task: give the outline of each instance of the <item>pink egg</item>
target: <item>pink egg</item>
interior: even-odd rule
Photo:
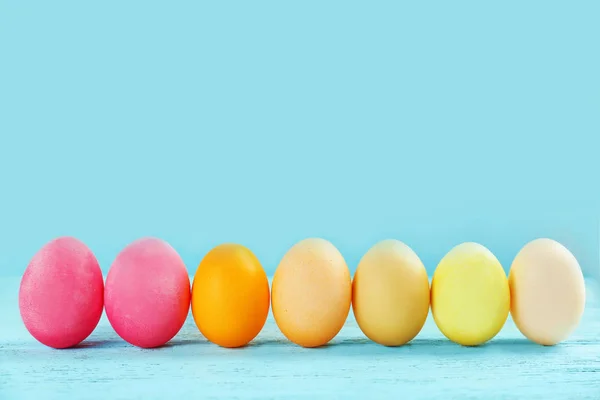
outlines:
[[[187,317],[189,310],[191,293],[189,277],[184,263],[176,251],[165,241],[154,238],[142,238],[130,244],[118,254],[109,271],[105,287],[105,304],[107,316],[110,323],[119,336],[132,345],[144,348],[153,348],[163,345],[172,339],[182,327]]]
[[[25,326],[32,336],[44,345],[55,348],[66,348],[75,346],[84,340],[93,332],[102,316],[104,287],[101,269],[94,255],[86,245],[77,239],[70,237],[60,237],[44,245],[32,258],[23,275],[19,292],[19,307],[21,316]]]

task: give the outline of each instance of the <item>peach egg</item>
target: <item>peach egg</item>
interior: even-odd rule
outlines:
[[[55,348],[66,348],[75,346],[84,340],[93,332],[101,317],[103,309],[103,293],[104,285],[101,269],[92,251],[78,239],[70,237],[61,237],[51,241],[45,245],[34,255],[26,269],[22,278],[19,293],[19,307],[21,316],[26,328],[35,339],[47,346]]]
[[[516,325],[523,335],[534,342],[544,345],[554,345],[568,338],[578,325],[583,314],[585,303],[585,285],[583,275],[577,260],[571,252],[561,244],[551,239],[543,238],[531,241],[522,248],[513,261],[509,274],[509,281],[511,293],[511,314]]]
[[[221,244],[208,252],[200,263],[194,277],[192,289],[192,313],[197,326],[200,331],[208,340],[221,346],[230,348],[244,346],[256,337],[266,322],[270,304],[270,295],[268,278],[257,257],[247,248],[238,244]]]
[[[130,344],[144,348],[151,348],[163,345],[172,339],[182,327],[189,312],[190,300],[190,283],[185,264],[175,250],[165,241],[154,238],[144,238],[133,242],[119,253],[110,268],[105,285],[105,304],[108,320],[118,335]]]
[[[276,323],[283,334],[291,341],[303,347],[319,347],[331,341],[343,327],[349,312],[351,303],[351,279],[349,270],[343,257],[333,244],[326,240],[318,238],[310,238],[298,242],[284,255],[274,274],[272,285],[272,309]]]

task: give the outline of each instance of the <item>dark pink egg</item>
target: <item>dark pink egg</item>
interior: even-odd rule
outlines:
[[[172,339],[183,326],[189,311],[191,294],[189,277],[184,263],[176,251],[165,241],[154,238],[142,238],[130,244],[118,254],[109,271],[105,287],[105,304],[107,316],[112,326],[119,336],[132,345],[144,348],[153,348],[163,345]]]
[[[70,237],[60,237],[46,244],[35,254],[26,269],[22,278],[19,293],[19,306],[22,319],[27,329],[33,337],[43,344],[55,348],[66,348],[75,346],[87,338],[97,326],[102,314],[104,289],[101,269],[92,251],[78,239]]]

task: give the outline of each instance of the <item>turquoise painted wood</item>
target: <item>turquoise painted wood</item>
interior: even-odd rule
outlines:
[[[0,399],[155,399],[220,398],[346,398],[468,399],[600,399],[600,305],[595,284],[588,281],[588,298],[585,315],[579,328],[567,342],[553,347],[538,346],[523,339],[510,319],[500,335],[486,345],[475,348],[464,348],[447,341],[440,333],[430,317],[420,335],[409,345],[398,348],[386,348],[368,341],[361,332],[351,314],[344,328],[330,346],[317,349],[302,349],[286,341],[270,316],[264,330],[249,347],[233,350],[222,349],[207,342],[196,329],[190,316],[184,328],[170,344],[160,349],[144,350],[132,347],[118,338],[104,317],[94,334],[77,349],[52,350],[37,343],[25,330],[20,320],[17,304],[18,278],[0,278]]]

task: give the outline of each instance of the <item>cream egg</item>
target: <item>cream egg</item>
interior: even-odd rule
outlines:
[[[351,278],[349,270],[342,255],[333,244],[326,240],[318,238],[310,238],[298,242],[285,254],[277,268],[272,281],[272,311],[277,325],[286,338],[302,347],[316,347],[324,345],[334,338],[344,325],[351,306]]]
[[[367,253],[361,258],[353,280],[352,301],[353,312],[360,328],[367,337],[377,343],[387,346],[400,346],[412,340],[421,330],[426,320],[429,311],[430,299],[429,281],[425,267],[415,252],[407,245],[397,240],[390,239],[379,242],[369,249]]]
[[[584,311],[585,301],[585,285],[583,275],[577,260],[571,252],[561,244],[551,239],[541,238],[532,241],[525,245],[519,252],[512,263],[509,274],[509,281],[511,293],[511,314],[516,325],[523,335],[532,341],[544,345],[554,345],[568,338],[578,325]]]

